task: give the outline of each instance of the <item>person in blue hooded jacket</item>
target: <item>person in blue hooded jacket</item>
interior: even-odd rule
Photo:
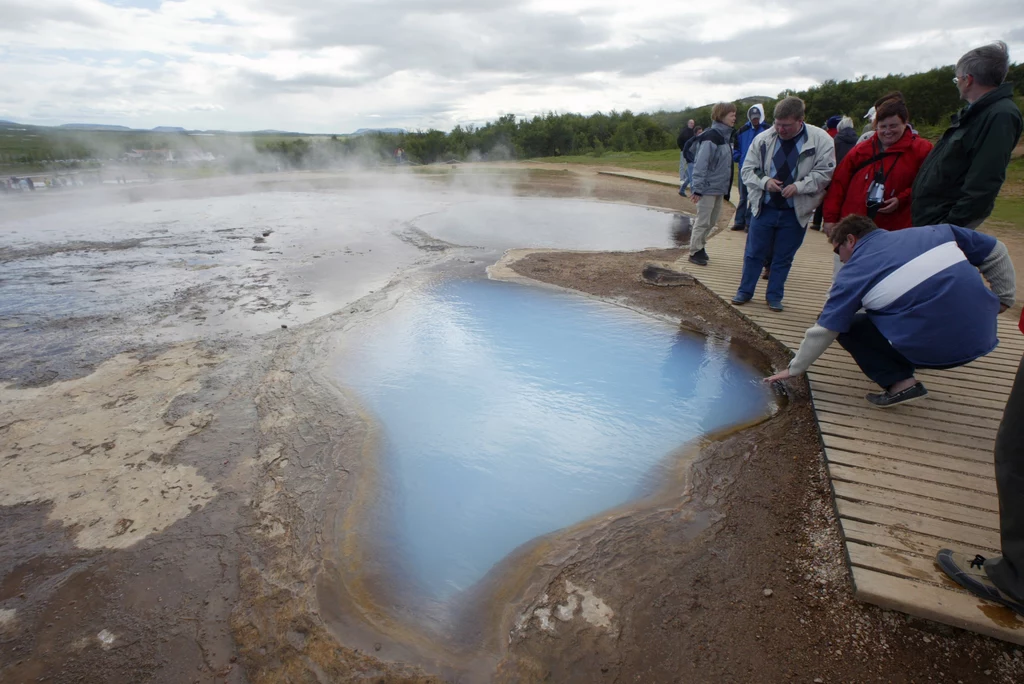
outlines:
[[[764,110],[762,104],[755,104],[748,109],[747,115],[748,121],[739,129],[734,140],[733,159],[741,169],[751,143],[756,136],[770,127],[765,121]],[[747,204],[748,200],[745,183],[739,182],[739,196],[731,230],[744,230],[749,227],[750,215]]]

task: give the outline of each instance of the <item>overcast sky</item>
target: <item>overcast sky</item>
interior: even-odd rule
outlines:
[[[779,3],[742,0],[693,4],[655,0],[125,0],[0,0],[0,118],[39,124],[94,122],[147,128],[160,125],[239,130],[280,129],[308,132],[348,132],[361,127],[450,128],[456,124],[481,123],[508,112],[521,117],[546,112],[653,111],[807,87],[825,79],[914,72],[953,62],[968,48],[999,38],[1008,41],[1013,61],[1024,60],[1024,0],[898,0],[891,2],[801,0]]]

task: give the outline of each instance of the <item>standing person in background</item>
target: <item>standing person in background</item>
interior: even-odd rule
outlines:
[[[693,174],[693,165],[695,160],[696,146],[697,140],[704,130],[700,125],[694,127],[694,134],[685,144],[682,151],[683,157],[687,165],[686,169],[687,179],[686,183],[692,186]],[[685,191],[683,187],[680,188],[680,195],[685,196]]]
[[[876,115],[876,106],[871,106],[863,118],[868,121],[863,128],[862,133],[857,142],[862,142],[870,138],[874,135],[874,126]]]
[[[976,229],[989,215],[1005,178],[1006,168],[1022,131],[1022,115],[1013,100],[1013,83],[1005,83],[1009,65],[1008,49],[1003,41],[971,50],[963,55],[956,65],[954,82],[961,96],[969,104],[951,117],[951,124],[924,163],[913,185],[912,202],[913,225],[939,224],[946,223]]]
[[[834,139],[837,167],[845,157],[853,148],[857,143],[858,137],[854,129],[854,124],[852,119],[848,116],[844,116],[839,123],[837,127],[837,133]]]
[[[897,230],[911,227],[911,187],[932,146],[930,142],[918,136],[908,125],[910,114],[901,92],[892,92],[877,107],[875,135],[855,146],[837,167],[823,202],[826,234],[830,233],[833,225],[846,216],[855,214],[870,217],[878,227],[887,230]]]
[[[692,181],[688,172],[688,163],[684,154],[684,149],[687,142],[694,137],[695,133],[694,129],[695,125],[695,121],[691,118],[677,136],[677,145],[680,151],[680,162],[679,169],[680,185],[679,194],[684,197],[687,188]]]
[[[732,303],[740,305],[752,300],[765,257],[771,252],[772,256],[766,296],[770,310],[782,312],[784,288],[793,259],[803,240],[809,220],[824,195],[835,168],[835,152],[832,138],[821,129],[804,122],[804,102],[796,97],[786,97],[775,106],[773,128],[757,136],[751,146],[740,174],[748,190],[752,217],[746,243],[741,282]]]
[[[709,258],[705,249],[706,240],[711,230],[718,220],[724,198],[729,198],[733,177],[732,140],[736,118],[736,106],[731,103],[718,103],[712,110],[713,126],[695,139],[697,148],[693,169],[692,202],[697,205],[697,217],[690,241],[690,262],[702,266],[707,265]]]
[[[834,139],[838,132],[838,125],[841,121],[843,117],[842,113],[830,117],[826,120],[824,130]]]
[[[832,137],[834,141],[838,134],[838,124],[843,120],[843,115],[833,115],[826,120],[825,125],[825,131]],[[822,227],[823,213],[823,204],[819,204],[814,213],[810,227],[813,230],[820,231]],[[837,167],[839,162],[837,154]]]
[[[751,143],[756,136],[770,128],[765,119],[763,105],[755,104],[748,109],[747,115],[748,121],[737,132],[734,143],[733,159],[741,169]],[[749,226],[749,215],[747,189],[741,179],[739,183],[739,197],[731,230],[747,230]]]

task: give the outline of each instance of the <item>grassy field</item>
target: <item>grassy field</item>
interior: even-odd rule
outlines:
[[[1018,228],[1024,229],[1024,155],[1019,154],[1010,163],[1007,169],[1007,177],[996,203],[990,220],[1012,225]],[[1021,147],[1016,152],[1021,153]]]

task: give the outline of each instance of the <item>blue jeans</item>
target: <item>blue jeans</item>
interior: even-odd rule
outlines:
[[[750,218],[748,207],[748,194],[746,186],[740,178],[739,184],[739,196],[733,221],[733,226],[749,226]]]
[[[768,204],[762,206],[759,215],[751,217],[746,243],[741,282],[736,296],[743,299],[752,299],[762,268],[770,254],[770,272],[766,298],[769,303],[782,303],[785,283],[795,255],[802,243],[807,229],[798,222],[793,208],[781,209]]]
[[[683,188],[687,187],[686,186],[687,172],[687,163],[683,154],[681,150],[680,154],[679,169],[679,177]]]

